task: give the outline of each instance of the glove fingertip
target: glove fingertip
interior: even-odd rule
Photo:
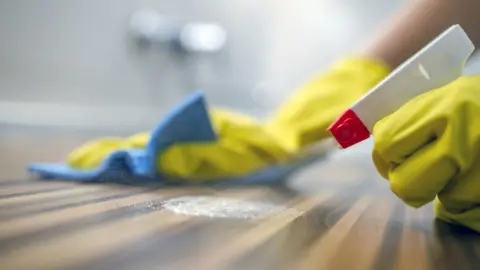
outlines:
[[[400,181],[390,180],[390,188],[393,193],[405,203],[410,206],[415,208],[419,208],[425,205],[434,200],[435,196],[434,194],[433,197],[424,194],[419,190],[412,190],[411,188]]]
[[[429,203],[429,201],[426,201],[426,202],[422,200],[403,200],[406,204],[414,208],[420,208],[425,205]]]
[[[372,153],[372,159],[374,164],[377,171],[384,179],[389,180],[389,178],[388,174],[390,166],[384,161],[378,153],[374,150]]]

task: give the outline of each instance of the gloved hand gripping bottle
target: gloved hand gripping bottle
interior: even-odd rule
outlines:
[[[418,95],[443,86],[459,78],[462,74],[466,62],[475,49],[472,42],[462,28],[458,25],[454,25],[441,34],[400,66],[347,109],[328,129],[342,148],[347,148],[369,138],[377,121],[387,116]]]

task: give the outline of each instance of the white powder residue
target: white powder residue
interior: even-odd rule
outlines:
[[[164,202],[163,207],[168,210],[178,214],[218,218],[256,219],[262,219],[275,214],[285,209],[279,206],[262,202],[256,202],[239,199],[203,196],[185,196],[182,197],[171,199]]]

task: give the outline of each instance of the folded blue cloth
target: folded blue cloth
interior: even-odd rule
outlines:
[[[199,184],[191,179],[181,179],[162,174],[156,170],[155,157],[159,155],[172,145],[180,143],[213,141],[217,139],[216,135],[212,127],[208,113],[207,106],[202,92],[198,91],[190,96],[164,117],[151,134],[151,138],[145,149],[119,150],[112,153],[105,159],[99,167],[91,170],[80,170],[74,169],[63,163],[48,164],[42,163],[35,163],[28,166],[29,171],[37,174],[44,179],[54,179],[84,182],[109,182],[139,185],[146,184]],[[291,174],[312,163],[323,156],[323,152],[291,160],[290,163],[272,166],[249,174],[227,179],[213,179],[202,183],[218,185],[272,184],[285,181]]]

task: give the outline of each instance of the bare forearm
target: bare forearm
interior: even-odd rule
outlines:
[[[384,27],[364,52],[365,56],[381,60],[385,62],[392,68],[396,67],[428,43],[432,39],[452,25],[456,24],[460,24],[467,33],[477,47],[480,46],[480,4],[480,0],[412,0]]]

